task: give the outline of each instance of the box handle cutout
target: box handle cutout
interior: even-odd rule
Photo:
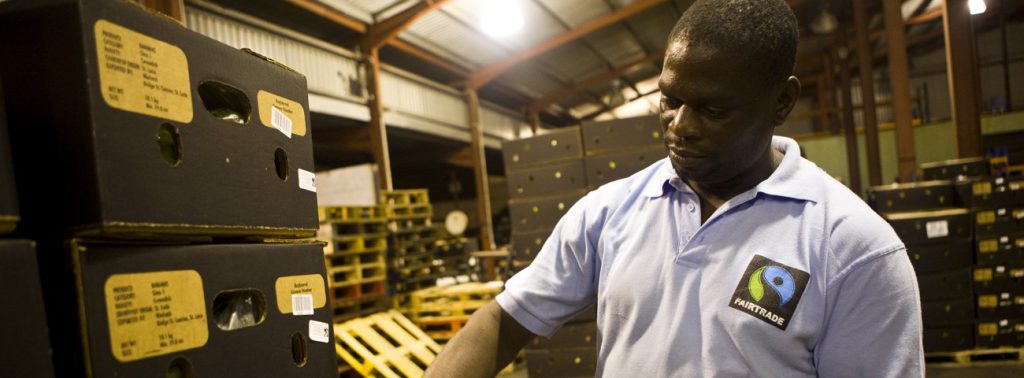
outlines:
[[[223,291],[217,294],[213,303],[213,315],[218,328],[225,331],[230,331],[257,326],[265,320],[267,308],[267,303],[264,295],[259,289],[236,289]]]
[[[251,105],[248,97],[240,90],[226,84],[214,81],[207,81],[199,84],[198,91],[204,106],[214,117],[229,122],[246,125],[250,119],[252,111]]]

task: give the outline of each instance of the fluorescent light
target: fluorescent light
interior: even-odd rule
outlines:
[[[482,6],[480,22],[480,27],[485,33],[497,37],[504,37],[514,34],[522,28],[524,22],[523,15],[517,0],[486,0]]]
[[[968,3],[970,14],[975,15],[983,13],[988,9],[984,0],[969,0]]]

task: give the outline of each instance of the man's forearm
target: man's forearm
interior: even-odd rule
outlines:
[[[512,361],[523,346],[535,336],[517,323],[513,318],[503,311],[497,303],[492,301],[476,312],[467,323],[446,346],[427,370],[426,377],[492,377],[502,368]]]

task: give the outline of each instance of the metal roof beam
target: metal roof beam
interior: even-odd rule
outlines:
[[[530,59],[581,37],[664,2],[666,0],[638,0],[638,1],[585,23],[526,50],[518,53],[503,60],[492,64],[472,74],[465,85],[470,88],[478,88],[488,83],[517,64]]]
[[[530,110],[536,112],[542,110],[566,96],[580,90],[588,87],[620,76],[630,69],[637,66],[655,61],[664,57],[664,49],[651,53],[639,59],[629,62],[625,64],[590,76],[584,79],[545,95],[531,104]]]
[[[319,16],[332,21],[340,25],[356,31],[360,33],[365,33],[367,29],[366,25],[361,21],[339,11],[318,2],[311,0],[285,0],[291,4],[306,10]]]
[[[363,44],[367,47],[379,47],[393,39],[417,20],[421,17],[445,4],[449,0],[421,0],[414,5],[385,20],[377,22],[369,27],[368,31],[364,37]]]

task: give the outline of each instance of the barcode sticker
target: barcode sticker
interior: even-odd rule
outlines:
[[[273,126],[279,130],[286,136],[291,139],[292,133],[292,121],[286,114],[275,107],[271,107],[271,122]]]
[[[926,232],[929,239],[933,238],[944,237],[949,235],[948,227],[948,223],[945,219],[940,221],[932,221],[926,223]]]
[[[328,323],[318,321],[314,320],[309,321],[308,331],[309,337],[311,340],[323,343],[330,343],[330,328]]]
[[[310,294],[292,294],[292,303],[293,315],[314,315],[313,300],[313,296]]]
[[[304,170],[300,168],[298,171],[298,183],[300,188],[312,192],[316,192],[315,177],[316,177],[315,173],[308,171]]]

